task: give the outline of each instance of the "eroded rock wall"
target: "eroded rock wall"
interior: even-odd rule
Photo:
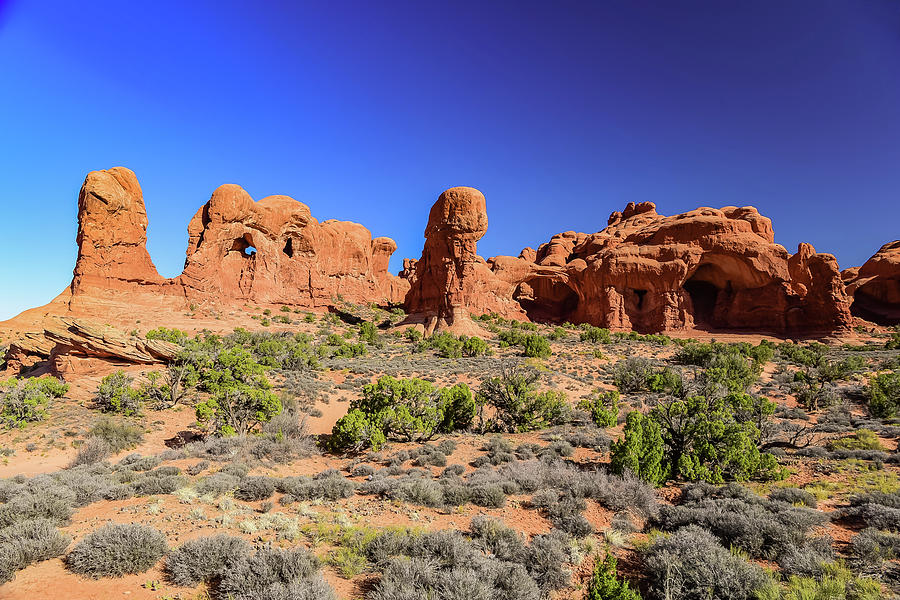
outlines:
[[[570,231],[556,235],[536,250],[525,248],[518,257],[502,256],[481,261],[474,245],[486,232],[487,218],[483,195],[470,188],[455,188],[442,194],[433,208],[426,231],[426,244],[405,303],[408,312],[440,327],[451,327],[470,313],[495,312],[503,316],[549,322],[585,322],[614,329],[653,332],[695,328],[795,333],[830,332],[848,327],[851,321],[849,305],[834,256],[818,253],[806,243],[793,256],[775,242],[771,222],[752,207],[702,208],[675,216],[659,215],[653,203],[630,204],[621,212],[613,212],[605,229],[592,235]]]

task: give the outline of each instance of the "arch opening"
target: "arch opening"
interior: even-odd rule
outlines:
[[[514,297],[531,321],[558,323],[568,320],[571,314],[577,309],[579,301],[577,293],[563,281],[547,277],[538,277],[526,281],[520,284]]]
[[[255,258],[257,251],[253,243],[251,233],[246,233],[235,241],[229,251],[238,253],[245,258]]]

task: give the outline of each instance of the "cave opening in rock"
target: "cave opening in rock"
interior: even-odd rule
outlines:
[[[900,298],[900,281],[889,282],[877,286],[871,284],[865,288],[858,289],[854,292],[851,307],[851,313],[855,316],[883,326],[891,326],[900,325],[900,301],[896,302],[885,301],[885,298],[895,297]],[[893,289],[889,289],[891,283],[893,283]]]
[[[289,237],[283,249],[284,254],[291,258],[292,258],[294,254],[293,247],[292,239]]]
[[[232,252],[237,252],[246,258],[252,258],[256,256],[257,251],[254,245],[250,234],[246,233],[235,241],[230,250]]]
[[[636,307],[639,310],[643,309],[644,299],[648,291],[649,290],[639,289],[635,289],[634,292],[637,298]]]
[[[542,322],[558,323],[566,321],[578,306],[579,299],[577,293],[570,287],[565,282],[545,277],[532,279],[520,284],[516,299],[531,321]]]
[[[695,324],[709,326],[713,325],[715,309],[718,299],[720,288],[712,281],[717,274],[714,265],[703,265],[684,283],[683,287],[690,297],[693,308],[693,315]]]

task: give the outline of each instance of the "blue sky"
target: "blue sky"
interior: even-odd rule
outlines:
[[[87,171],[123,165],[135,170],[142,185],[150,219],[149,250],[162,275],[177,276],[183,265],[189,219],[220,183],[239,183],[255,198],[284,193],[308,204],[316,218],[355,220],[399,243],[391,269],[420,254],[428,210],[442,189],[456,185],[478,186],[487,196],[491,229],[479,245],[481,255],[514,254],[563,230],[597,231],[629,201],[654,201],[665,215],[701,206],[754,205],[774,221],[777,241],[793,251],[801,240],[836,255],[842,267],[860,264],[884,243],[900,237],[900,3],[895,0],[791,0],[747,2],[712,0],[596,0],[588,2],[204,2],[92,2],[0,0],[0,236],[6,244],[0,262],[0,319],[48,301],[68,284],[75,259],[77,192]]]

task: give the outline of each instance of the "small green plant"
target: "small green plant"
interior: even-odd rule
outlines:
[[[120,370],[103,378],[94,398],[95,405],[102,411],[121,414],[127,416],[137,415],[140,411],[142,404],[146,397],[141,390],[132,387],[134,378]]]
[[[617,573],[617,560],[613,555],[608,553],[604,559],[596,562],[591,580],[588,585],[585,600],[641,600],[641,596],[637,591],[632,589],[628,583],[618,578]]]
[[[582,331],[580,335],[581,341],[587,341],[596,344],[602,343],[603,344],[609,344],[612,340],[610,331],[608,329],[591,326],[586,326]]]
[[[534,333],[526,335],[522,343],[524,356],[535,358],[548,358],[551,354],[551,348],[548,340],[540,334]]]
[[[14,377],[7,381],[0,384],[0,419],[9,427],[22,427],[29,423],[43,420],[46,415],[47,409],[51,400],[65,395],[69,389],[68,385],[52,377],[30,378],[22,380]]]
[[[861,429],[850,435],[832,441],[829,445],[833,450],[874,450],[878,451],[885,450],[878,437],[873,431],[866,429]]]
[[[590,411],[592,419],[598,427],[613,427],[617,424],[618,420],[620,396],[618,391],[615,390],[596,394],[589,399],[583,400],[579,407]]]

